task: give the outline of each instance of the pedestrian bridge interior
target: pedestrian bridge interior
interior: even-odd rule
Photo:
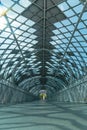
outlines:
[[[86,117],[87,112],[86,108],[87,98],[87,0],[0,0],[0,107],[1,105],[0,114],[0,121],[1,119],[0,128],[3,130],[11,129],[18,130],[22,129],[29,130],[34,130],[39,128],[41,130],[45,129],[48,130],[86,130],[87,126]],[[47,97],[45,101],[40,100],[40,95],[42,91],[45,91]],[[39,125],[39,121],[36,122],[37,117],[41,122]],[[18,124],[14,121],[21,120]],[[29,119],[32,115],[31,119],[27,121],[27,117]],[[11,126],[8,125],[12,120]],[[41,116],[36,113],[40,113],[41,111]],[[79,111],[83,111],[80,115]],[[70,115],[70,118],[66,117]],[[47,118],[47,124],[45,123]],[[61,122],[63,122],[63,127],[61,123]]]

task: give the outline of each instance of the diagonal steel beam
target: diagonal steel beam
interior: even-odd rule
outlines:
[[[62,62],[63,61],[68,49],[70,44],[71,44],[71,42],[76,30],[77,30],[78,25],[84,12],[87,5],[87,0],[86,1],[84,4],[84,6],[81,13],[80,14],[79,18],[76,24],[75,29],[74,29],[71,37],[65,51],[62,58],[61,59],[60,63],[58,67],[58,71],[60,66],[61,66]],[[55,76],[56,76],[56,75],[55,74]]]
[[[17,39],[11,26],[8,19],[7,15],[4,16],[7,22],[13,36],[18,48],[19,48],[19,51],[22,57],[25,64],[28,70],[28,67],[24,56],[19,44]],[[29,73],[29,70],[28,71]]]

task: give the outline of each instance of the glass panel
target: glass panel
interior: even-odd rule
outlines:
[[[20,0],[19,3],[21,5],[25,7],[29,7],[31,4],[32,3],[28,0]]]
[[[26,23],[26,25],[31,26],[32,26],[36,23],[35,22],[29,19]]]
[[[21,23],[23,23],[28,19],[22,16],[18,16],[16,20]]]
[[[78,21],[78,17],[76,16],[72,17],[71,16],[70,20],[72,23],[76,23]]]
[[[70,10],[64,12],[64,14],[68,17],[70,17],[76,14],[70,9]]]
[[[63,11],[67,10],[69,7],[67,4],[68,3],[63,2],[63,3],[58,5],[59,8]]]
[[[14,5],[12,9],[18,13],[22,13],[24,10],[24,8],[19,5],[16,4],[15,7]]]
[[[77,14],[80,13],[83,8],[83,5],[80,5],[76,7],[75,6],[74,10]]]
[[[73,7],[74,6],[78,5],[80,2],[79,0],[74,0],[76,1],[71,0],[67,0],[68,4]]]

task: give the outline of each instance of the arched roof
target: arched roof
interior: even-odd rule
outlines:
[[[38,93],[40,89],[44,88],[51,91],[53,88],[53,91],[62,89],[64,85],[65,86],[72,80],[76,80],[83,76],[87,74],[87,5],[85,0],[30,0],[1,0],[1,5],[7,8],[6,15],[0,16],[0,78],[13,82],[20,87],[21,84],[22,89],[25,82],[24,89],[27,90],[32,91],[33,93],[37,92]]]

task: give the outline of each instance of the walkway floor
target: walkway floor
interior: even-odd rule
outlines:
[[[6,106],[0,105],[0,130],[87,130],[87,104],[71,104],[55,103],[51,103],[51,104],[46,102],[40,101],[39,102],[25,103],[26,104],[10,105]]]

